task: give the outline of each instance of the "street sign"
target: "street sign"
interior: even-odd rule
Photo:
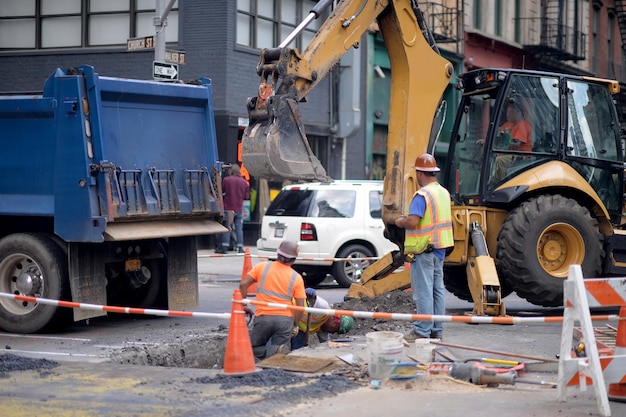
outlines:
[[[163,62],[153,61],[153,78],[156,79],[174,80],[178,80],[178,65],[173,63],[167,63]]]
[[[127,39],[127,51],[134,51],[154,48],[155,43],[154,42],[154,36],[148,36],[146,37],[131,38]]]
[[[165,62],[173,63],[182,65],[186,64],[186,56],[184,51],[166,50],[165,53]]]

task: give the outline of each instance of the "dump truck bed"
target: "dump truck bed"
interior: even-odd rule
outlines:
[[[31,216],[54,219],[54,232],[67,241],[94,242],[109,240],[153,237],[157,235],[194,235],[215,233],[223,230],[217,221],[222,217],[221,188],[219,182],[220,171],[213,114],[211,81],[207,79],[199,80],[196,85],[123,79],[99,76],[89,65],[70,69],[57,69],[45,83],[43,93],[38,96],[0,96],[0,129],[2,133],[0,163],[0,216]]]

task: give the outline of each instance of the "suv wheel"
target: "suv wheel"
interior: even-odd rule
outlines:
[[[373,262],[370,260],[365,260],[361,258],[370,258],[374,256],[370,249],[362,245],[356,244],[352,244],[340,250],[336,257],[343,259],[333,264],[332,275],[340,286],[346,288],[350,287],[351,284],[359,282],[364,269],[368,267]],[[353,259],[346,259],[348,258],[355,258]]]
[[[292,268],[302,275],[306,287],[315,287],[326,279],[328,271],[327,268],[323,268],[301,267],[298,265],[293,265]]]

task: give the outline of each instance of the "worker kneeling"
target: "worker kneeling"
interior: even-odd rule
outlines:
[[[258,359],[262,359],[278,353],[287,354],[290,350],[290,341],[294,335],[294,331],[301,319],[302,310],[290,310],[270,305],[290,303],[300,307],[304,306],[306,296],[303,277],[291,268],[297,257],[299,250],[295,241],[285,240],[279,246],[277,252],[277,260],[261,262],[253,267],[242,280],[240,284],[240,289],[243,299],[247,296],[248,287],[254,283],[257,285],[256,300],[269,304],[257,305],[253,328],[250,337],[254,355]],[[249,307],[244,307],[245,312],[250,315],[254,314]]]
[[[311,335],[317,335],[319,342],[324,342],[328,341],[330,333],[335,333],[344,334],[349,332],[353,326],[353,318],[349,316],[333,316],[328,314],[304,312],[298,324],[297,329],[294,329],[294,336],[291,341],[291,350],[298,349],[309,345]],[[306,306],[321,309],[331,309],[328,301],[317,295],[316,290],[312,288],[306,288]]]

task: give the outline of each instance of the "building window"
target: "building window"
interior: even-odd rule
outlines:
[[[276,47],[284,40],[311,11],[318,1],[310,0],[237,0],[237,44],[259,49]],[[308,44],[318,30],[323,19],[319,18],[312,22],[296,39],[290,46],[303,50]]]
[[[473,27],[477,29],[482,29],[482,9],[481,0],[475,0],[473,4]]]
[[[154,35],[154,28],[152,20],[155,15],[155,0],[0,0],[0,50],[66,48],[76,48],[125,45],[128,38]],[[167,17],[166,42],[178,42],[178,0]]]
[[[592,56],[591,60],[592,70],[596,76],[598,72],[598,57],[599,53],[598,44],[598,33],[600,25],[600,9],[601,5],[598,5],[594,3],[592,13]]]
[[[494,28],[494,32],[496,36],[498,36],[502,37],[503,35],[503,30],[502,28],[503,24],[502,19],[503,21],[503,16],[502,1],[500,0],[496,0],[495,5]]]

